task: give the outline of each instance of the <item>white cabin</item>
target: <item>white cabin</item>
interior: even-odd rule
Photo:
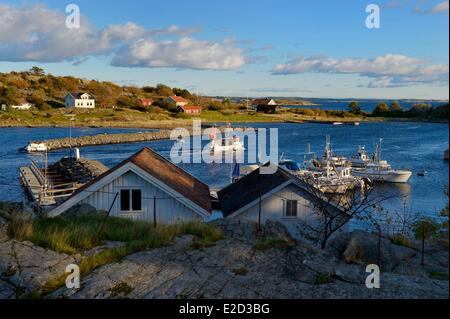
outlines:
[[[30,103],[26,102],[24,103],[22,103],[18,105],[12,105],[11,108],[17,110],[30,110],[34,105]]]
[[[130,218],[130,219],[165,224],[172,224],[180,222],[205,221],[210,217],[212,211],[209,187],[150,149],[145,148],[84,186],[65,202],[48,213],[50,217],[58,216],[74,206],[80,204],[88,204],[99,210],[110,211],[110,216]]]
[[[66,95],[65,100],[65,104],[67,108],[84,108],[91,109],[95,108],[95,100],[93,96],[87,93],[76,93],[70,92]]]
[[[292,236],[299,237],[296,226],[300,223],[312,226],[318,226],[320,222],[318,217],[316,201],[322,200],[309,192],[307,188],[302,187],[301,183],[294,177],[280,167],[275,174],[268,175],[260,174],[259,169],[241,178],[236,182],[218,192],[219,201],[224,218],[229,218],[259,222],[263,225],[268,220],[279,221],[289,230]],[[342,213],[339,209],[335,207],[329,207],[337,213]]]

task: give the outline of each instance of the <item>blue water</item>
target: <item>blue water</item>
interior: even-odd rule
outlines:
[[[354,154],[359,145],[366,145],[367,150],[373,152],[374,144],[383,137],[383,158],[389,161],[393,167],[411,169],[414,173],[408,185],[387,185],[379,186],[377,191],[384,194],[391,194],[399,197],[384,205],[393,210],[402,210],[406,207],[413,212],[434,215],[445,205],[444,187],[448,185],[449,171],[448,162],[443,161],[443,151],[449,147],[449,126],[445,124],[423,123],[389,123],[363,123],[359,126],[335,126],[323,124],[267,124],[256,123],[247,125],[257,128],[277,128],[279,137],[279,153],[285,153],[285,157],[301,161],[307,144],[311,143],[311,149],[318,154],[322,154],[325,142],[325,135],[331,135],[333,147],[336,153],[347,156]],[[17,151],[29,141],[68,136],[70,130],[63,128],[0,128],[0,200],[21,201],[24,195],[18,180],[18,170],[20,166],[28,164],[29,156],[43,161],[42,155],[29,155]],[[111,168],[146,145],[168,158],[173,142],[168,140],[130,144],[97,146],[81,148],[81,153],[83,157],[101,161]],[[230,179],[231,164],[180,164],[180,166],[215,189],[228,185]],[[134,129],[111,129],[77,128],[72,131],[73,136],[142,131]],[[49,163],[69,154],[68,150],[49,152]],[[417,171],[425,170],[429,173],[424,177],[417,176]]]
[[[363,112],[372,112],[375,108],[378,103],[383,102],[387,103],[388,105],[394,101],[394,100],[384,100],[362,99],[357,99],[353,100],[347,99],[330,99],[308,98],[301,99],[307,101],[317,104],[312,106],[285,106],[291,108],[311,108],[327,110],[348,110],[348,106],[351,101],[358,102]],[[437,101],[409,100],[395,100],[400,103],[400,104],[405,110],[409,110],[413,105],[423,103],[429,104],[434,107],[439,106],[443,104],[448,102]]]

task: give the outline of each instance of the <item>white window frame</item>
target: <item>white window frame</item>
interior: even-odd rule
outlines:
[[[119,192],[118,199],[118,211],[120,215],[139,215],[143,213],[144,211],[144,205],[143,188],[141,187],[125,186],[127,187],[122,187],[118,188],[118,194]],[[132,197],[132,191],[135,190],[140,190],[141,192],[141,210],[133,210],[125,211],[121,209],[121,194],[122,190],[129,190],[129,198],[130,208],[131,210],[133,206]]]

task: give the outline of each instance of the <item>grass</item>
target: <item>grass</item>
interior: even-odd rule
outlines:
[[[271,249],[288,250],[292,248],[293,247],[292,243],[290,243],[284,239],[280,238],[272,237],[271,237],[264,239],[260,240],[255,244],[254,249],[258,251],[266,251]]]
[[[139,251],[167,246],[173,243],[175,238],[184,235],[194,235],[190,249],[197,249],[210,246],[223,237],[222,231],[214,226],[198,222],[170,225],[159,225],[155,227],[147,222],[137,222],[123,218],[109,217],[102,232],[98,232],[101,224],[104,220],[104,216],[99,214],[89,215],[78,217],[58,217],[51,219],[39,219],[33,220],[17,214],[10,216],[10,234],[12,238],[19,240],[27,240],[39,246],[59,252],[73,255],[98,246],[107,241],[118,241],[126,243],[122,247],[106,249],[92,256],[82,256],[79,266],[81,275],[85,276],[100,266],[119,261],[129,254]],[[64,285],[67,274],[62,274],[47,282],[42,288],[29,294],[26,298],[39,298]]]
[[[391,241],[393,244],[409,248],[415,248],[411,240],[407,237],[401,234],[396,234],[391,237]]]
[[[447,280],[448,282],[449,278],[448,273],[442,272],[438,272],[430,271],[429,273],[429,277],[433,279],[442,280]]]
[[[78,217],[58,217],[51,219],[39,219],[21,224],[15,231],[12,237],[21,240],[28,240],[39,246],[62,253],[73,254],[82,252],[100,245],[106,241],[120,241],[126,243],[126,248],[133,251],[166,246],[170,244],[174,238],[187,234],[195,236],[191,247],[199,248],[211,245],[216,241],[222,238],[222,232],[217,228],[210,225],[195,222],[171,225],[158,225],[156,228],[146,222],[133,221],[125,218],[109,217],[101,234],[97,233],[104,220],[104,215],[95,214]]]

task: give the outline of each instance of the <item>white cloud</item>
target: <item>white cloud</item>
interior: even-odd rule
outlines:
[[[294,74],[310,72],[317,73],[352,74],[357,74],[368,77],[372,80],[368,87],[384,87],[405,86],[420,83],[430,83],[441,84],[448,83],[448,78],[449,68],[448,64],[429,64],[423,60],[402,55],[396,54],[387,54],[373,59],[357,59],[351,58],[339,59],[324,57],[300,57],[292,60],[284,64],[278,64],[273,69],[271,73],[281,75]]]
[[[225,70],[238,68],[244,64],[244,57],[242,51],[231,44],[216,42],[199,41],[186,37],[202,30],[197,27],[184,28],[174,25],[160,29],[148,29],[131,22],[124,24],[107,26],[103,29],[96,29],[85,16],[81,16],[81,29],[70,29],[65,26],[66,15],[49,9],[42,5],[36,5],[19,7],[0,4],[0,61],[18,62],[23,61],[52,62],[71,61],[75,63],[80,63],[90,56],[97,55],[113,55],[113,65],[129,66],[170,67],[201,69],[216,69]],[[173,41],[155,40],[161,36],[183,37]]]
[[[148,39],[143,39],[122,48],[113,59],[112,64],[116,66],[135,67],[173,67],[195,69],[204,69],[225,70],[236,69],[244,65],[245,59],[242,50],[234,47],[226,42],[222,43],[195,40],[191,38],[182,38],[175,41],[168,41],[158,42]]]
[[[431,9],[432,14],[433,13],[436,13],[449,12],[449,2],[448,0],[439,3]]]

